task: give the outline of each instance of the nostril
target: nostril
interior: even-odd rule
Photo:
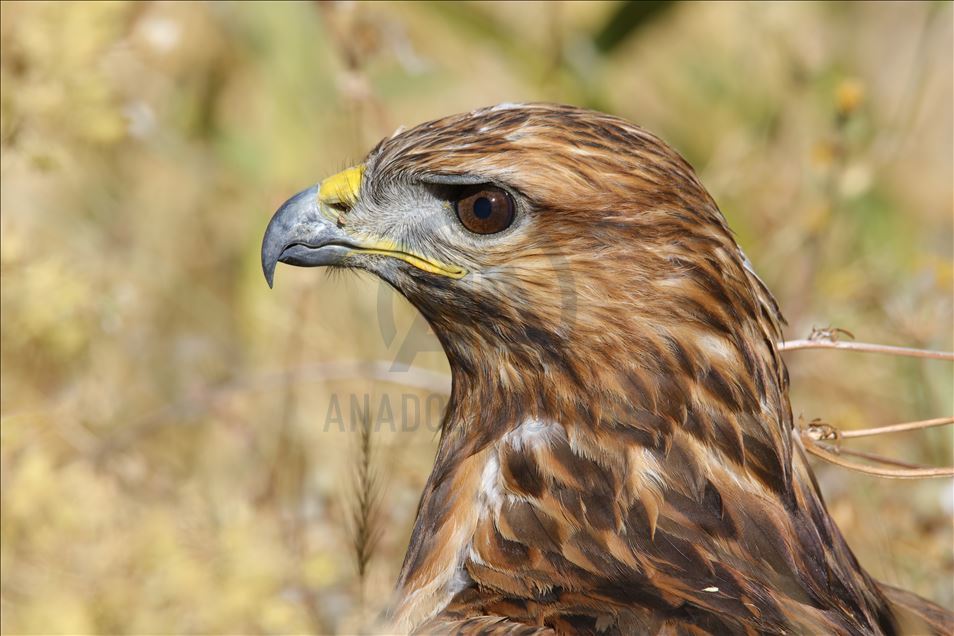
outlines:
[[[337,217],[335,220],[338,228],[344,227],[344,216],[353,208],[347,203],[339,201],[331,202],[326,204],[328,207],[335,211]]]

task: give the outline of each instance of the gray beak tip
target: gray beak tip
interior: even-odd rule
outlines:
[[[266,281],[270,289],[273,288],[275,270],[277,266],[278,259],[277,255],[272,253],[275,249],[267,249],[270,247],[266,240],[266,245],[263,245],[262,256],[262,270]]]
[[[262,250],[262,272],[265,276],[265,282],[268,283],[268,288],[271,289],[275,286],[275,269],[278,264],[277,260],[270,259],[266,253],[265,255],[265,250]]]

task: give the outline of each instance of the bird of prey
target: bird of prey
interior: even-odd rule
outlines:
[[[740,249],[718,208],[685,160],[655,136],[619,118],[574,107],[544,104],[502,104],[400,130],[374,147],[363,162],[292,197],[274,214],[263,239],[262,262],[269,285],[277,263],[362,269],[378,275],[416,306],[433,328],[451,365],[452,388],[432,473],[423,492],[390,617],[394,629],[421,633],[542,634],[848,634],[953,633],[952,613],[912,594],[877,582],[861,567],[828,512],[793,428],[786,369],[777,349],[782,319],[776,302]]]

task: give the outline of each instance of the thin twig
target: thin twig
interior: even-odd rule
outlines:
[[[954,468],[942,468],[890,469],[867,465],[849,461],[842,458],[838,455],[828,451],[821,447],[808,434],[803,432],[801,438],[806,451],[824,460],[842,467],[861,472],[887,478],[902,479],[909,479],[954,477]]]
[[[828,444],[818,443],[818,446],[824,450],[831,452],[837,455],[845,455],[867,459],[874,462],[909,469],[921,469],[927,467],[898,460],[871,453],[840,447],[836,447]]]
[[[913,430],[942,426],[954,423],[954,417],[943,417],[932,419],[902,423],[881,427],[862,429],[847,431],[838,431],[837,436],[841,439],[857,438]]]
[[[851,342],[805,339],[778,343],[778,351],[789,351],[807,349],[837,349],[871,353],[877,353],[900,356],[935,359],[954,361],[954,352],[936,351],[859,342]]]

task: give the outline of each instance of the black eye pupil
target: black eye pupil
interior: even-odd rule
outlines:
[[[513,223],[515,216],[515,207],[513,199],[509,193],[501,188],[488,184],[481,184],[465,188],[454,203],[454,207],[459,221],[470,232],[482,235],[494,234],[505,230]]]
[[[487,197],[480,197],[474,202],[473,209],[475,216],[481,219],[485,219],[489,218],[492,212],[492,202]]]

